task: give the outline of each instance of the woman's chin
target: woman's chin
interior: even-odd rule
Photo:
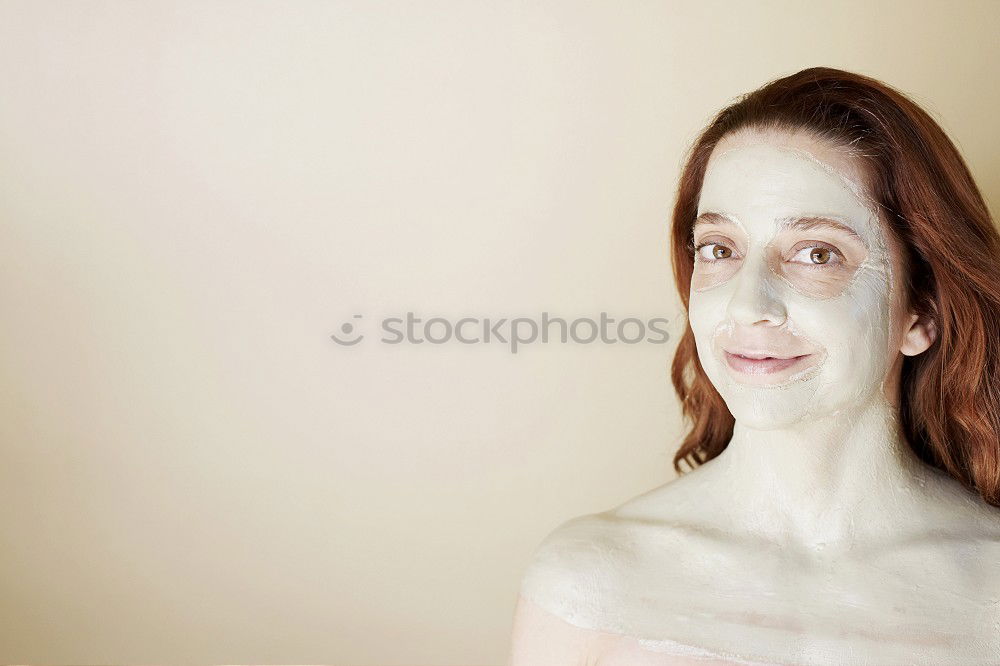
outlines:
[[[806,422],[816,415],[811,407],[815,404],[816,396],[807,384],[800,385],[801,390],[772,390],[739,384],[735,385],[729,384],[721,393],[731,414],[741,426],[759,430],[784,429]]]
[[[764,410],[739,410],[733,413],[735,421],[743,427],[755,430],[772,430],[787,429],[802,423],[807,417],[801,414],[779,413],[774,413]]]

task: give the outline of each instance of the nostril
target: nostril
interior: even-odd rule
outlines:
[[[750,280],[744,279],[736,286],[729,303],[729,315],[735,322],[746,325],[763,324],[781,325],[786,319],[786,308],[779,292],[770,285],[768,280]]]

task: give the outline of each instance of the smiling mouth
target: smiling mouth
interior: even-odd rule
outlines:
[[[725,351],[725,357],[729,367],[738,372],[751,375],[762,375],[776,373],[794,367],[798,367],[813,354],[806,354],[789,357],[777,357],[760,354],[736,354]]]

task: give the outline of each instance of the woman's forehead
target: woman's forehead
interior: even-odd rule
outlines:
[[[796,131],[744,129],[727,135],[718,142],[710,157],[709,171],[725,158],[742,157],[745,162],[756,156],[758,162],[757,167],[766,166],[759,163],[766,157],[771,161],[774,168],[802,168],[806,163],[818,168],[820,173],[825,173],[833,180],[847,187],[854,196],[868,205],[872,205],[870,194],[864,186],[864,168],[859,158],[846,149],[819,138],[803,130]]]
[[[721,141],[711,155],[702,186],[697,213],[700,219],[707,213],[715,213],[736,221],[749,234],[751,227],[759,231],[767,229],[776,230],[783,220],[796,217],[810,217],[840,220],[863,236],[873,237],[880,234],[877,213],[867,194],[857,181],[858,169],[852,159],[807,138],[792,136],[782,136],[769,140],[756,136]]]
[[[800,151],[846,175],[853,176],[852,180],[860,182],[861,166],[856,156],[849,150],[804,130],[791,131],[775,129],[745,129],[725,135],[716,145],[712,155],[717,155],[736,148],[760,145],[766,145]]]

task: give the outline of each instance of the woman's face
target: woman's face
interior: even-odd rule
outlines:
[[[716,146],[710,158],[701,193],[693,236],[696,251],[690,294],[689,317],[702,367],[738,421],[755,428],[785,427],[808,418],[834,415],[880,397],[894,400],[882,383],[899,372],[896,362],[911,321],[901,298],[899,253],[861,187],[861,172],[851,155],[802,133],[753,132],[727,136]]]

